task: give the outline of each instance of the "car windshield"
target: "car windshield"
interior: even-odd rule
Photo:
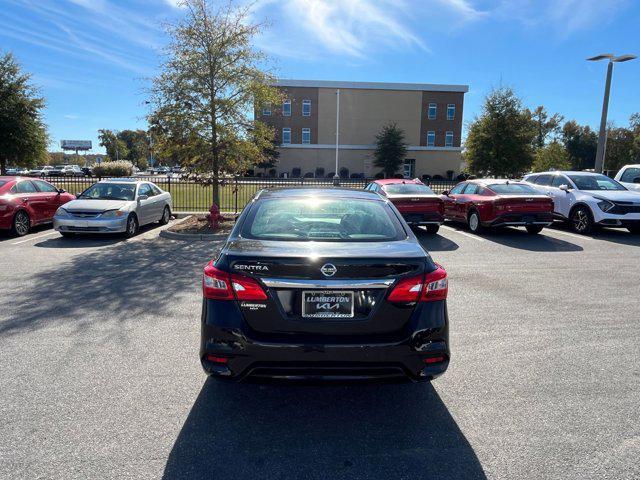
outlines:
[[[260,200],[250,211],[241,234],[245,238],[270,240],[315,241],[388,241],[405,239],[406,235],[400,223],[386,203],[373,200],[357,199],[305,197],[306,198],[277,198]]]
[[[512,183],[504,183],[502,184],[492,184],[488,186],[491,190],[500,195],[534,195],[540,193],[532,187],[528,185],[524,184]]]
[[[383,186],[384,191],[390,194],[435,194],[430,188],[425,185],[413,183],[398,183],[396,184],[389,184]]]
[[[569,177],[579,190],[626,190],[626,188],[614,180],[604,175],[599,174],[585,175],[581,175],[574,174],[569,176]]]
[[[61,170],[65,168],[65,166],[56,166],[52,168],[55,170]]]
[[[93,185],[80,194],[77,198],[101,200],[123,200],[130,201],[134,200],[135,192],[135,184],[109,183],[98,183]]]

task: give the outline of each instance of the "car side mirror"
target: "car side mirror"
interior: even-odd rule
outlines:
[[[81,194],[81,192],[76,192],[75,195],[77,197],[79,197]]]
[[[559,186],[559,189],[564,191],[567,192],[568,192],[569,188],[568,185],[567,185],[564,184]]]
[[[144,195],[139,195],[138,197],[138,201],[148,200],[147,199],[149,198],[148,195],[146,195],[142,194]]]
[[[66,190],[62,188],[58,188],[60,189],[57,189],[57,193],[60,194],[62,194],[66,192]]]
[[[632,183],[636,184],[640,184],[640,177],[636,177],[634,178]]]
[[[443,192],[442,190],[442,195],[449,196],[449,192],[448,190],[444,190]]]

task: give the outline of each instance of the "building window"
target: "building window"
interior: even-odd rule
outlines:
[[[451,131],[447,131],[445,137],[445,146],[448,147],[452,147],[453,145],[453,132]]]
[[[427,146],[435,146],[435,132],[433,131],[428,131],[427,134]]]
[[[291,128],[283,128],[282,133],[282,144],[291,144]]]
[[[305,116],[310,116],[311,114],[311,100],[303,100],[302,105],[302,115]]]
[[[283,116],[291,116],[291,100],[286,100],[283,102],[283,106],[282,111]]]
[[[436,119],[437,111],[437,104],[435,103],[429,103],[428,110],[428,119]]]
[[[269,107],[264,107],[262,110],[262,116],[271,116],[271,108]]]
[[[302,143],[305,144],[310,144],[311,142],[311,133],[310,128],[303,128],[302,131]]]
[[[455,116],[455,104],[448,104],[447,107],[447,120],[454,120]]]

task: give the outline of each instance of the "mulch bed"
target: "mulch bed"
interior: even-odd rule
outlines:
[[[169,228],[168,230],[172,232],[186,234],[213,234],[218,235],[230,233],[235,223],[235,219],[232,217],[226,217],[224,222],[220,223],[220,227],[216,230],[212,230],[209,226],[207,219],[204,215],[193,215],[176,225]]]

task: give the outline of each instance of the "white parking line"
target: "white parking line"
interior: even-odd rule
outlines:
[[[567,232],[560,230],[553,228],[555,229],[545,229],[543,230],[545,234],[552,232],[558,233],[561,234],[580,239],[585,240],[594,240],[593,238],[583,235],[576,234]]]
[[[441,225],[441,228],[448,229],[446,230],[452,231],[465,236],[469,238],[471,238],[477,241],[484,242],[485,240],[475,235],[444,225]]]
[[[14,242],[12,242],[12,245],[16,245],[39,239],[48,236],[58,234],[57,230],[52,232],[50,232],[34,237],[30,237],[26,239],[20,241]]]

